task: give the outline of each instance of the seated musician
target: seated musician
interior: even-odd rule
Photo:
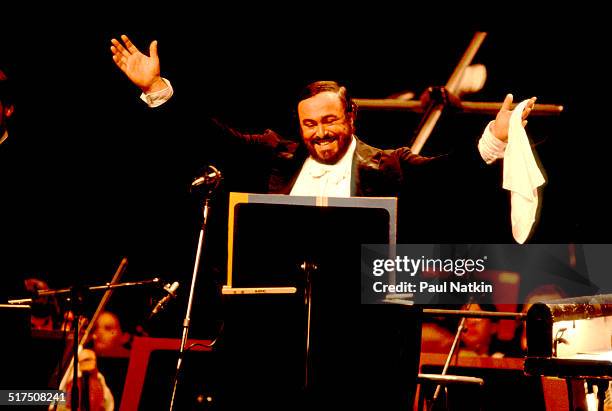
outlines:
[[[79,355],[79,379],[78,383],[80,391],[79,397],[81,406],[79,409],[85,409],[95,411],[114,411],[114,398],[106,383],[105,377],[98,371],[96,354],[93,350],[87,349],[83,349]],[[65,403],[60,403],[57,408],[58,411],[62,411],[71,410],[70,395],[73,383],[71,373],[68,377],[65,390],[69,394]],[[48,409],[53,409],[52,406]]]
[[[71,311],[62,312],[55,296],[36,296],[32,303],[31,321],[32,329],[52,331],[53,330],[61,330],[68,333],[72,328],[73,315]],[[38,291],[49,290],[48,284],[43,280],[36,278],[29,278],[24,280],[25,289],[29,292],[34,294]]]
[[[466,318],[463,331],[461,335],[459,350],[459,356],[472,357],[476,356],[479,357],[490,356],[499,358],[510,354],[501,349],[501,345],[497,339],[498,321],[486,318]],[[446,319],[445,321],[429,321],[423,324],[421,351],[428,353],[439,353],[448,354],[455,336],[454,332],[457,328],[459,322]],[[463,310],[476,311],[497,311],[496,305],[490,304],[478,304],[474,303],[467,306],[462,307]]]
[[[461,337],[461,342],[459,356],[483,356],[502,357],[505,355],[499,351],[492,352],[494,342],[498,325],[497,321],[487,318],[467,318],[465,322],[465,327]],[[463,308],[471,311],[497,311],[494,305],[490,305],[470,304],[469,308]]]

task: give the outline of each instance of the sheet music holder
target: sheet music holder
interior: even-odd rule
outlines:
[[[322,240],[328,244],[336,240],[346,242],[346,239],[354,239],[349,244],[375,243],[396,244],[397,199],[393,197],[365,198],[334,198],[293,196],[265,194],[231,193],[228,226],[228,248],[227,281],[223,294],[295,293],[295,273],[305,258],[326,258],[327,251],[321,250]],[[330,237],[330,230],[343,231],[337,238]],[[358,219],[360,224],[353,224]]]
[[[247,398],[269,408],[316,406],[323,399],[327,405],[371,404],[388,409],[396,409],[409,406],[413,393],[411,386],[417,375],[420,329],[412,307],[386,305],[364,306],[360,305],[360,264],[361,244],[384,243],[394,244],[396,236],[396,198],[324,198],[232,193],[230,197],[230,212],[228,228],[228,281],[224,290],[227,312],[225,326],[224,356],[228,370],[225,399]],[[306,350],[308,315],[305,304],[306,288],[304,273],[299,267],[306,261],[319,267],[311,276],[312,293],[310,339],[310,351]],[[254,290],[238,294],[233,290]],[[293,290],[281,294],[278,289]],[[305,365],[306,352],[311,354]]]
[[[161,404],[166,404],[169,400],[170,392],[159,387],[171,384],[172,372],[175,366],[176,354],[180,347],[181,339],[166,338],[140,337],[136,336],[132,345],[121,398],[115,398],[115,409],[121,411],[145,410],[158,409]],[[190,394],[178,397],[180,409],[192,409],[198,406],[205,410],[207,405],[212,409],[216,409],[216,391],[208,387],[216,384],[215,373],[217,368],[210,344],[211,340],[200,340],[188,339],[188,345],[197,344],[189,350],[191,361],[187,361],[185,371],[189,378],[183,379],[184,383],[188,388],[183,391]],[[197,405],[198,396],[204,392],[211,394],[210,404],[205,398]]]

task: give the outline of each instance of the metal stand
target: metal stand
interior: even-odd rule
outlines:
[[[92,286],[88,286],[83,289],[89,292],[94,291],[102,291],[113,290],[118,288],[122,288],[138,286],[149,286],[163,284],[158,277],[151,279],[131,282],[115,283],[109,283],[102,285]],[[69,288],[65,288],[52,290],[40,290],[36,292],[36,297],[47,296],[52,296],[73,293],[73,287]],[[15,305],[24,305],[31,304],[35,298],[30,298],[14,299],[8,300],[8,304]]]
[[[424,309],[422,314],[433,316],[461,317],[454,339],[447,357],[441,374],[419,374],[419,380],[430,382],[437,382],[438,384],[429,405],[425,409],[433,410],[443,385],[452,384],[474,384],[482,386],[484,383],[483,379],[471,377],[452,375],[447,374],[452,359],[459,345],[460,337],[465,327],[466,318],[500,319],[510,319],[522,321],[526,320],[526,314],[522,313],[487,311],[472,311],[468,309],[473,303],[474,299],[472,295],[466,305],[466,309],[458,310],[436,309]],[[418,409],[421,409],[421,399],[419,399],[419,404]]]
[[[305,356],[305,364],[304,391],[308,390],[309,387],[310,369],[311,360],[310,347],[311,313],[312,313],[312,273],[318,269],[316,264],[305,261],[300,267],[304,272],[305,278],[304,302],[306,309],[306,333]]]
[[[201,257],[203,247],[209,211],[209,198],[204,199],[203,212],[203,221],[199,236],[197,249],[194,266],[190,291],[186,313],[183,322],[183,330],[176,370],[174,378],[173,387],[170,405],[170,411],[174,409],[177,387],[181,369],[184,357],[185,347],[188,338],[192,307],[195,288]]]
[[[79,320],[84,300],[84,296],[82,290],[75,286],[72,287],[71,296],[72,309],[74,317],[73,324],[74,339],[73,342],[73,358],[75,359],[73,362],[73,375],[71,391],[71,410],[79,410],[79,394],[80,396],[78,385],[78,369],[79,339]]]
[[[441,373],[441,376],[445,376],[447,374],[450,363],[459,344],[460,337],[464,329],[465,325],[466,317],[462,317],[458,326],[457,331],[448,355]],[[435,391],[431,401],[431,408],[432,410],[439,396],[443,384],[438,384]],[[469,304],[468,307],[469,310]]]
[[[203,199],[203,219],[200,231],[196,255],[195,259],[191,285],[185,317],[183,321],[183,330],[181,342],[173,384],[170,406],[170,411],[174,409],[177,387],[184,358],[185,346],[188,338],[193,300],[202,251],[205,243],[205,236],[208,219],[210,199],[215,191],[219,186],[223,178],[221,172],[213,166],[209,165],[201,176],[195,179],[191,184],[190,191],[201,195]]]

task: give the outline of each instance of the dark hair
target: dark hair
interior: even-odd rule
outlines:
[[[334,92],[339,96],[344,106],[347,113],[352,113],[356,114],[356,106],[350,96],[346,87],[341,85],[335,81],[316,81],[306,86],[298,95],[297,103],[324,92]]]

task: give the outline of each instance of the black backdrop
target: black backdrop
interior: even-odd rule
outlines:
[[[297,135],[292,112],[295,94],[312,79],[335,79],[347,83],[355,97],[384,97],[402,90],[422,91],[426,86],[443,84],[466,47],[477,25],[417,24],[392,17],[393,11],[373,13],[368,20],[342,21],[322,13],[305,16],[298,12],[282,17],[265,17],[212,9],[200,14],[170,6],[156,10],[142,9],[139,18],[129,18],[113,5],[77,17],[57,8],[35,14],[3,14],[0,64],[17,83],[17,112],[9,140],[0,149],[1,185],[1,275],[13,280],[29,276],[46,278],[52,287],[107,282],[123,255],[131,259],[126,280],[156,277],[182,281],[181,292],[187,293],[197,238],[199,207],[186,190],[190,181],[211,160],[225,164],[214,137],[202,120],[212,112],[242,131],[260,131],[270,127],[285,135]],[[561,22],[551,28],[515,27],[492,31],[474,61],[486,64],[489,76],[484,90],[469,99],[501,102],[506,92],[513,92],[517,101],[536,95],[541,103],[563,104],[567,109],[560,118],[531,118],[528,127],[549,180],[544,195],[542,218],[532,241],[556,243],[572,242],[607,242],[606,228],[610,226],[605,189],[609,184],[607,128],[606,38],[597,24],[586,31]],[[455,209],[480,210],[487,224],[439,239],[511,242],[506,194],[499,188],[501,169],[495,166],[473,175],[460,198],[442,196],[425,219],[433,224],[441,215],[456,221]],[[151,111],[138,99],[139,91],[124,78],[111,60],[109,39],[125,32],[144,50],[152,39],[158,39],[163,75],[171,79],[176,91],[170,105]],[[368,143],[385,148],[407,144],[419,116],[411,113],[361,112],[358,134]],[[489,117],[450,115],[444,118],[424,153],[460,152],[472,147]],[[243,179],[252,159],[242,158],[227,170],[225,190],[258,188]],[[212,270],[210,263],[203,272],[198,297],[200,302],[213,298],[224,274]],[[147,310],[142,292],[138,300],[126,295],[117,298],[116,309],[129,305],[134,322]],[[221,200],[212,213],[214,232],[223,233],[226,221]],[[218,261],[223,261],[224,240],[211,234],[209,245]],[[182,304],[167,312],[166,321],[183,316]],[[427,242],[425,236],[405,236],[411,242]],[[205,308],[196,313],[200,320],[209,317]],[[176,329],[162,327],[165,333],[178,336]]]

